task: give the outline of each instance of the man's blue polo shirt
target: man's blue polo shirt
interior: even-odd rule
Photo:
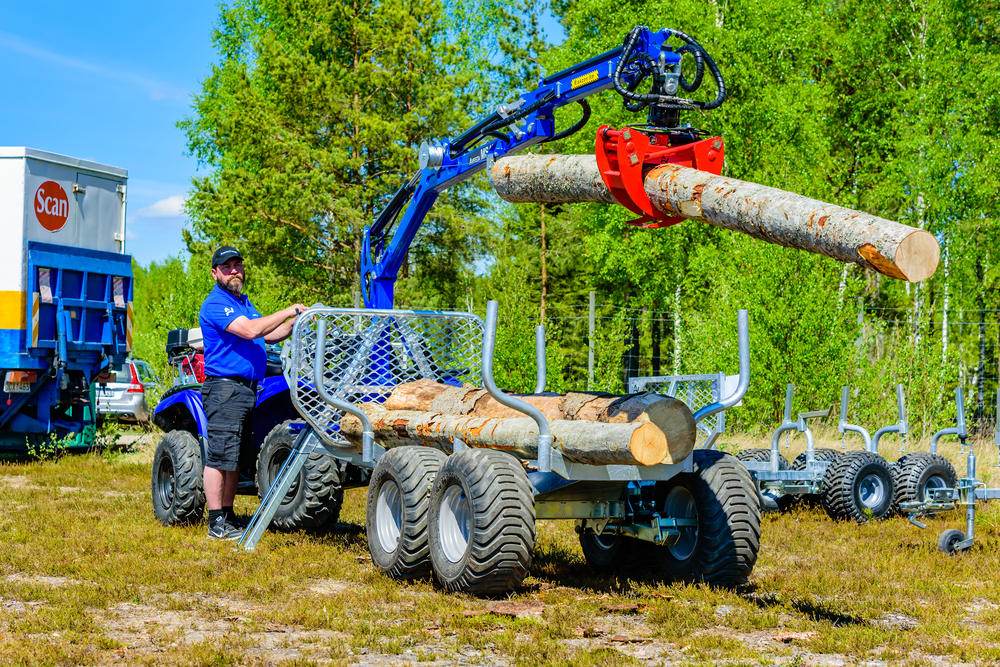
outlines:
[[[235,376],[258,381],[264,378],[266,370],[266,356],[264,337],[248,340],[225,330],[239,316],[255,319],[262,317],[246,295],[236,296],[216,285],[203,303],[198,315],[203,337],[206,376]]]

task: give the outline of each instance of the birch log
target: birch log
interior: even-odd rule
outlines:
[[[917,283],[933,275],[939,260],[939,247],[934,237],[928,232],[869,214],[772,188],[671,164],[654,167],[645,173],[644,187],[653,207],[666,215],[695,219],[779,245],[825,255],[844,262],[855,263],[894,278]],[[496,161],[491,172],[492,185],[502,199],[513,203],[532,202],[558,203],[577,202],[617,203],[603,182],[595,157],[591,155],[528,155],[509,156]]]
[[[673,398],[648,393],[625,396],[597,393],[569,393],[565,394],[521,395],[515,396],[539,409],[550,422],[562,420],[576,420],[603,423],[652,423],[662,431],[667,440],[668,454],[671,460],[682,460],[690,453],[696,438],[696,428],[691,410],[683,402]],[[525,415],[497,402],[483,389],[471,387],[454,387],[424,379],[396,386],[383,404],[387,410],[408,410],[497,419],[517,419]]]
[[[391,448],[408,445],[427,445],[451,454],[456,438],[471,447],[496,449],[509,452],[525,459],[537,458],[538,428],[531,418],[496,419],[404,410],[387,410],[375,402],[357,404],[369,416],[376,441],[384,447]],[[571,462],[595,465],[649,465],[675,462],[670,458],[665,435],[653,423],[599,423],[579,421],[558,420],[550,423],[553,439],[552,446]],[[362,446],[362,428],[360,420],[352,415],[345,415],[340,421],[340,433],[357,448]]]

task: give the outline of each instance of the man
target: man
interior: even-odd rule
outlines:
[[[301,304],[295,304],[263,318],[242,291],[245,281],[243,258],[232,246],[220,246],[213,255],[211,273],[217,283],[200,308],[199,319],[204,343],[205,377],[201,392],[208,425],[208,441],[204,471],[204,487],[208,512],[208,536],[217,539],[239,539],[245,526],[236,520],[233,509],[240,467],[253,461],[252,419],[257,383],[264,378],[266,367],[265,343],[279,342],[289,336],[298,313],[307,309]]]

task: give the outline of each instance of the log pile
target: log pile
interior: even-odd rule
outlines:
[[[915,282],[929,278],[935,272],[939,259],[939,247],[935,238],[928,232],[869,214],[826,203],[789,192],[672,164],[655,166],[644,174],[644,188],[654,208],[666,215],[699,220],[771,243],[825,255],[844,262],[855,263],[894,278]],[[593,202],[613,204],[617,202],[604,183],[594,155],[528,155],[509,156],[497,160],[491,171],[491,183],[501,198],[512,203],[534,202],[549,203]]]
[[[648,394],[625,396],[583,393],[517,396],[539,409],[549,422],[553,437],[553,447],[572,462],[596,465],[648,465],[679,462],[688,456],[694,446],[695,427],[690,408],[676,399]],[[538,428],[533,420],[495,401],[484,389],[449,386],[426,380],[398,385],[383,405],[369,402],[358,404],[371,421],[376,441],[385,448],[421,444],[452,452],[456,438],[469,446],[504,450],[523,458],[537,458]],[[357,417],[345,414],[340,423],[340,433],[355,446],[361,447],[362,425]]]

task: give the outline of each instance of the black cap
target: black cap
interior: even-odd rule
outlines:
[[[216,250],[212,258],[212,268],[224,263],[229,260],[235,257],[241,260],[243,259],[238,250],[231,246],[223,245]]]

